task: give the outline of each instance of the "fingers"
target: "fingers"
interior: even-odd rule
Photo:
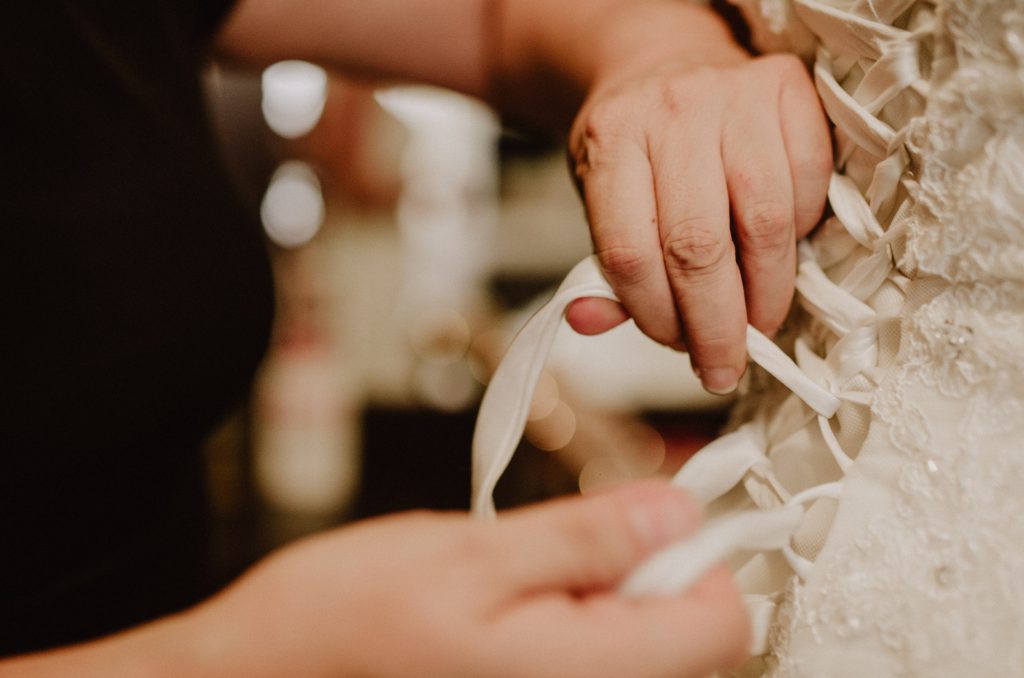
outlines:
[[[592,114],[583,133],[581,148],[577,153],[577,174],[581,180],[587,213],[596,252],[604,272],[623,305],[643,332],[657,341],[669,345],[678,343],[681,338],[680,323],[662,261],[657,225],[658,214],[654,194],[654,181],[642,136],[638,141],[621,113],[607,113],[600,109]]]
[[[766,58],[779,62],[784,72],[779,108],[781,129],[792,180],[796,234],[796,238],[803,238],[818,222],[824,209],[829,181],[833,167],[831,139],[826,118],[810,77],[802,63],[791,57],[780,55]]]
[[[593,335],[600,334],[611,329],[628,320],[629,316],[621,304],[607,299],[595,298],[584,298],[574,302],[566,309],[566,319],[570,326],[577,332],[584,335]]]
[[[768,108],[762,110],[746,111],[730,119],[723,133],[723,161],[732,208],[734,231],[743,276],[748,322],[766,334],[773,335],[785,319],[792,299],[796,266],[796,244],[793,187],[777,109]],[[769,73],[764,82],[753,84],[771,94],[775,87]]]
[[[643,675],[660,676],[702,676],[716,670],[735,667],[744,659],[749,646],[750,630],[746,611],[731,574],[720,566],[682,596],[648,599],[631,604],[619,598],[594,601],[595,606],[607,605],[608,609],[596,615],[585,603],[579,608],[579,634],[573,639],[581,645],[602,649],[601,654],[591,654],[593,668],[585,675],[637,675],[636,666],[643,666]],[[613,666],[614,662],[622,662],[622,667]],[[625,664],[633,661],[633,670]]]
[[[514,591],[583,591],[607,588],[614,585],[644,559],[660,548],[694,531],[699,523],[699,510],[685,494],[662,481],[648,481],[628,485],[602,494],[561,500],[504,514],[498,522],[493,541],[498,550],[495,575],[500,585],[512,587]]]
[[[816,225],[823,208],[832,166],[828,127],[812,84],[802,63],[793,56],[781,55],[760,58],[739,69],[697,72],[659,87],[652,110],[619,101],[604,102],[589,113],[575,154],[596,250],[605,273],[629,314],[645,334],[660,342],[681,349],[689,347],[691,361],[706,389],[714,393],[731,393],[746,368],[746,322],[771,335],[783,323],[792,299],[796,264],[795,241]],[[568,322],[584,334],[600,333],[620,323],[626,315],[609,303],[585,300],[570,307]]]
[[[502,620],[501,636],[512,645],[509,652],[524,659],[523,674],[532,676],[583,675],[595,678],[626,676],[701,676],[738,665],[746,656],[750,630],[746,612],[731,575],[723,568],[716,568],[683,595],[642,599],[624,599],[612,593],[594,595],[580,599],[549,594],[517,609]]]
[[[686,345],[690,347],[691,361],[706,389],[714,393],[729,393],[734,389],[746,366],[745,330],[747,321],[742,280],[735,259],[735,250],[730,231],[729,204],[718,135],[691,133],[687,125],[679,124],[664,130],[661,143],[651,148],[656,190],[659,227],[664,264],[675,300],[682,314]]]

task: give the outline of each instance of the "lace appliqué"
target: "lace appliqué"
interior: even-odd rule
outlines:
[[[907,146],[928,159],[922,166],[917,202],[908,240],[907,266],[954,281],[1024,279],[1024,161],[1024,16],[1024,10],[1010,2],[952,2],[946,13],[948,59],[958,64],[944,85],[929,97],[929,115],[915,122]]]
[[[1024,286],[1013,283],[952,286],[918,311],[904,324],[904,366],[877,390],[873,412],[889,428],[891,440],[902,458],[892,510],[872,520],[824,566],[825,588],[809,599],[806,591],[794,585],[788,595],[776,642],[784,641],[792,628],[807,629],[817,643],[845,641],[870,634],[896,658],[890,665],[904,675],[946,675],[949,666],[972,666],[979,676],[1017,675],[1024,664],[1024,622],[1019,615],[1024,603],[1024,522],[1006,517],[1024,513],[1024,404],[1019,385],[1024,382],[1024,359],[1019,346],[1024,333]],[[780,652],[773,675],[801,676],[800,657]],[[922,393],[935,397],[920,403]]]
[[[768,673],[773,676],[823,676],[818,665],[813,672],[789,643],[798,635],[835,650],[836,674],[845,675],[841,648],[856,646],[890,655],[883,665],[895,676],[948,675],[996,676],[1019,675],[1024,663],[1024,520],[1024,428],[1024,162],[1024,10],[1008,0],[951,0],[938,7],[934,70],[926,114],[910,123],[903,140],[918,169],[908,188],[912,199],[900,269],[931,286],[931,300],[903,316],[897,365],[874,393],[871,416],[884,428],[898,460],[890,509],[869,519],[819,567],[822,585],[811,589],[793,578],[776,618]]]

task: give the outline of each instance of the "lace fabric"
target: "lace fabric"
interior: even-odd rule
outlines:
[[[710,524],[695,540],[669,548],[639,569],[622,587],[628,595],[684,589],[709,563],[728,558],[747,597],[759,657],[740,673],[779,676],[1024,676],[1024,520],[1024,378],[1024,13],[1015,0],[761,0],[744,3],[757,36],[771,36],[774,44],[814,54],[814,80],[835,130],[837,166],[828,193],[834,215],[800,246],[796,307],[778,349],[751,328],[747,346],[755,363],[729,433],[696,455],[673,480],[706,503]],[[480,514],[493,511],[488,497],[523,427],[510,413],[523,410],[563,308],[576,296],[612,296],[592,260],[575,269],[554,299],[522,332],[494,378],[483,403],[475,442],[475,507]]]
[[[852,440],[846,449],[857,451],[826,543],[807,579],[791,578],[772,629],[767,658],[747,670],[777,676],[1024,675],[1024,531],[1018,521],[1005,519],[1024,511],[1024,301],[1024,153],[1024,25],[1020,3],[1000,1],[814,3],[796,0],[793,11],[821,41],[814,66],[819,88],[837,130],[838,171],[857,187],[885,235],[895,267],[881,287],[864,298],[880,314],[878,363],[855,376],[871,395],[870,432],[862,443]],[[833,223],[811,239],[819,262],[844,288],[867,251],[844,246]],[[748,418],[770,412],[770,389],[745,406]],[[843,35],[852,26],[871,39],[854,45]],[[798,335],[813,334],[814,320],[804,319]],[[884,102],[874,92],[899,90]],[[840,105],[863,107],[856,115]],[[848,428],[840,411],[839,431]]]

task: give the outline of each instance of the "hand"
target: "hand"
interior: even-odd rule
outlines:
[[[193,612],[209,659],[206,672],[244,675],[497,676],[678,676],[696,676],[733,665],[743,658],[747,640],[747,618],[728,574],[717,570],[685,596],[637,600],[618,597],[613,587],[637,564],[656,549],[695,530],[699,513],[682,493],[662,483],[645,482],[591,497],[567,499],[504,514],[494,526],[456,515],[412,514],[375,520],[309,539],[270,557],[224,593]]]
[[[663,344],[690,351],[692,365],[708,391],[726,394],[734,389],[746,366],[745,331],[747,322],[771,336],[787,315],[793,292],[796,267],[795,241],[809,232],[821,217],[831,168],[831,148],[827,124],[805,67],[794,56],[774,55],[751,59],[734,47],[717,53],[699,66],[677,59],[596,88],[575,121],[570,138],[570,152],[589,216],[596,253],[623,306],[597,299],[581,300],[569,308],[568,321],[584,335],[603,332],[631,316],[643,332]]]

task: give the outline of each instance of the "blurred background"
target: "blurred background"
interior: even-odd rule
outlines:
[[[577,261],[591,252],[587,226],[559,143],[508,130],[484,104],[443,90],[412,85],[373,89],[302,62],[282,62],[257,75],[212,67],[207,76],[209,107],[227,160],[239,189],[260,215],[276,271],[278,308],[273,342],[247,403],[208,440],[209,477],[216,508],[212,544],[217,579],[226,580],[267,551],[302,535],[355,519],[411,508],[466,509],[469,503],[470,445],[476,410],[489,377],[516,330]],[[572,492],[588,492],[628,478],[670,473],[712,437],[723,423],[726,401],[706,395],[691,372],[687,357],[653,344],[628,323],[600,337],[579,337],[563,326],[534,400],[524,439],[496,495],[501,508]]]

